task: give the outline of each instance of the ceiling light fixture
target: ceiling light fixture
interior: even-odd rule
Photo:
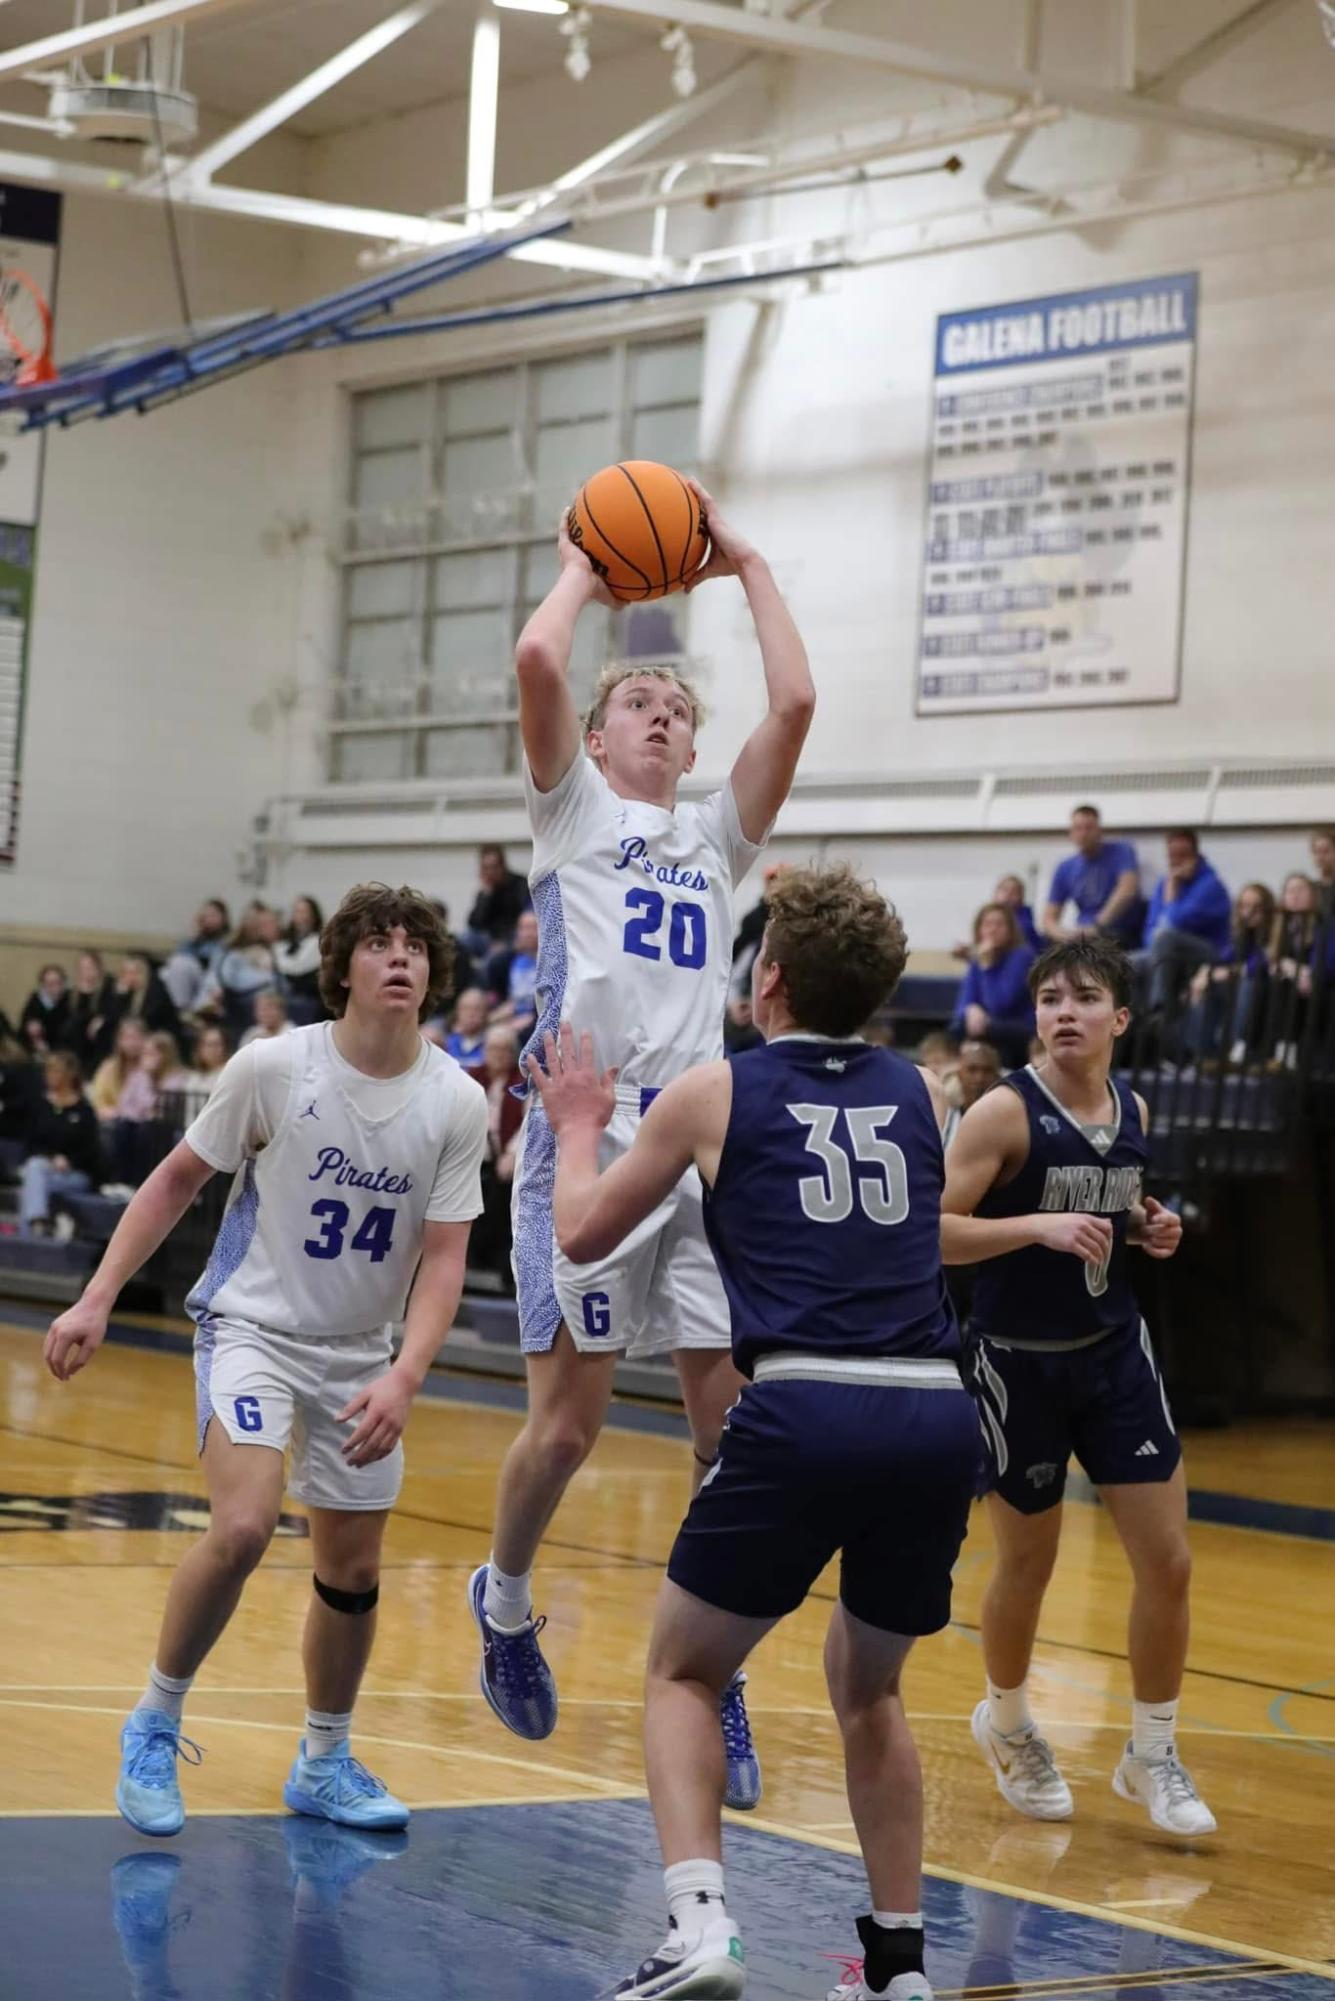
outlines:
[[[589,49],[589,39],[593,16],[587,6],[579,5],[561,21],[560,32],[568,44],[563,66],[569,77],[577,83],[582,83],[590,73],[592,65]]]
[[[688,97],[696,91],[698,81],[694,61],[694,51],[688,32],[679,25],[673,25],[663,34],[659,46],[673,57],[672,84],[677,96],[684,98]]]

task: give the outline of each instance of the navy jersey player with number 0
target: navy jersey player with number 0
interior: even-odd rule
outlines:
[[[1175,1751],[1176,1716],[1187,1650],[1189,1557],[1181,1450],[1152,1346],[1128,1278],[1128,1245],[1137,1243],[1153,1258],[1172,1256],[1181,1236],[1181,1221],[1141,1189],[1149,1154],[1145,1104],[1111,1072],[1116,1044],[1128,1025],[1132,973],[1125,955],[1113,941],[1086,935],[1051,947],[1029,974],[1045,1060],[1013,1074],[966,1113],[950,1150],[941,1241],[947,1264],[977,1263],[968,1355],[992,1462],[991,1516],[998,1560],[984,1599],[981,1630],[989,1693],[973,1715],[973,1733],[1007,1802],[1034,1818],[1065,1819],[1073,1812],[1072,1795],[1030,1713],[1026,1685],[1042,1601],[1057,1553],[1067,1463],[1073,1452],[1099,1490],[1130,1561],[1134,1580],[1128,1646],[1134,1694],[1132,1738],[1112,1778],[1118,1796],[1143,1803],[1157,1829],[1184,1837],[1209,1833],[1216,1824]]]
[[[645,1718],[646,1772],[665,1864],[669,1936],[615,1991],[625,2001],[744,1993],[745,1954],[724,1898],[720,1826],[726,1763],[718,1728],[719,1698],[760,1638],[802,1603],[829,1560],[841,1557],[840,1596],[828,1629],[825,1660],[830,1697],[843,1736],[849,1801],[867,1867],[873,1910],[857,1921],[866,1961],[833,1991],[829,2001],[931,2001],[923,1970],[921,1769],[900,1697],[900,1672],[916,1637],[938,1631],[949,1619],[952,1567],[964,1535],[978,1454],[978,1417],[958,1371],[958,1335],[944,1284],[939,1241],[944,1101],[935,1082],[895,1053],[863,1043],[856,1032],[893,990],[907,955],[903,926],[878,894],[844,869],[787,872],[771,889],[768,921],[753,973],[753,1009],[767,1044],[730,1062],[703,1064],[670,1084],[649,1108],[629,1148],[600,1175],[600,1138],[616,1107],[615,1075],[595,1069],[590,1036],[546,1037],[546,1073],[532,1069],[558,1147],[554,1222],[564,1254],[576,1264],[605,1257],[694,1165],[705,1187],[705,1222],[729,1302],[733,1356],[746,1382],[672,1551],[650,1645]]]

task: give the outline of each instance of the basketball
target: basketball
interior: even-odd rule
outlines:
[[[585,482],[569,511],[567,523],[571,537],[616,598],[624,602],[647,601],[680,590],[704,560],[708,543],[696,495],[677,471],[657,462],[632,460],[605,467]]]

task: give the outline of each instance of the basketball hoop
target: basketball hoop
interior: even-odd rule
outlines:
[[[10,366],[6,372],[19,387],[56,381],[58,372],[52,360],[53,326],[51,310],[42,292],[33,279],[18,266],[0,266],[0,362],[8,359]]]

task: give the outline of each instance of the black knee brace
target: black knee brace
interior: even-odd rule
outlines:
[[[380,1590],[378,1581],[366,1591],[351,1593],[326,1584],[316,1575],[312,1575],[314,1588],[319,1598],[332,1609],[349,1614],[364,1614],[374,1609],[378,1601]]]

